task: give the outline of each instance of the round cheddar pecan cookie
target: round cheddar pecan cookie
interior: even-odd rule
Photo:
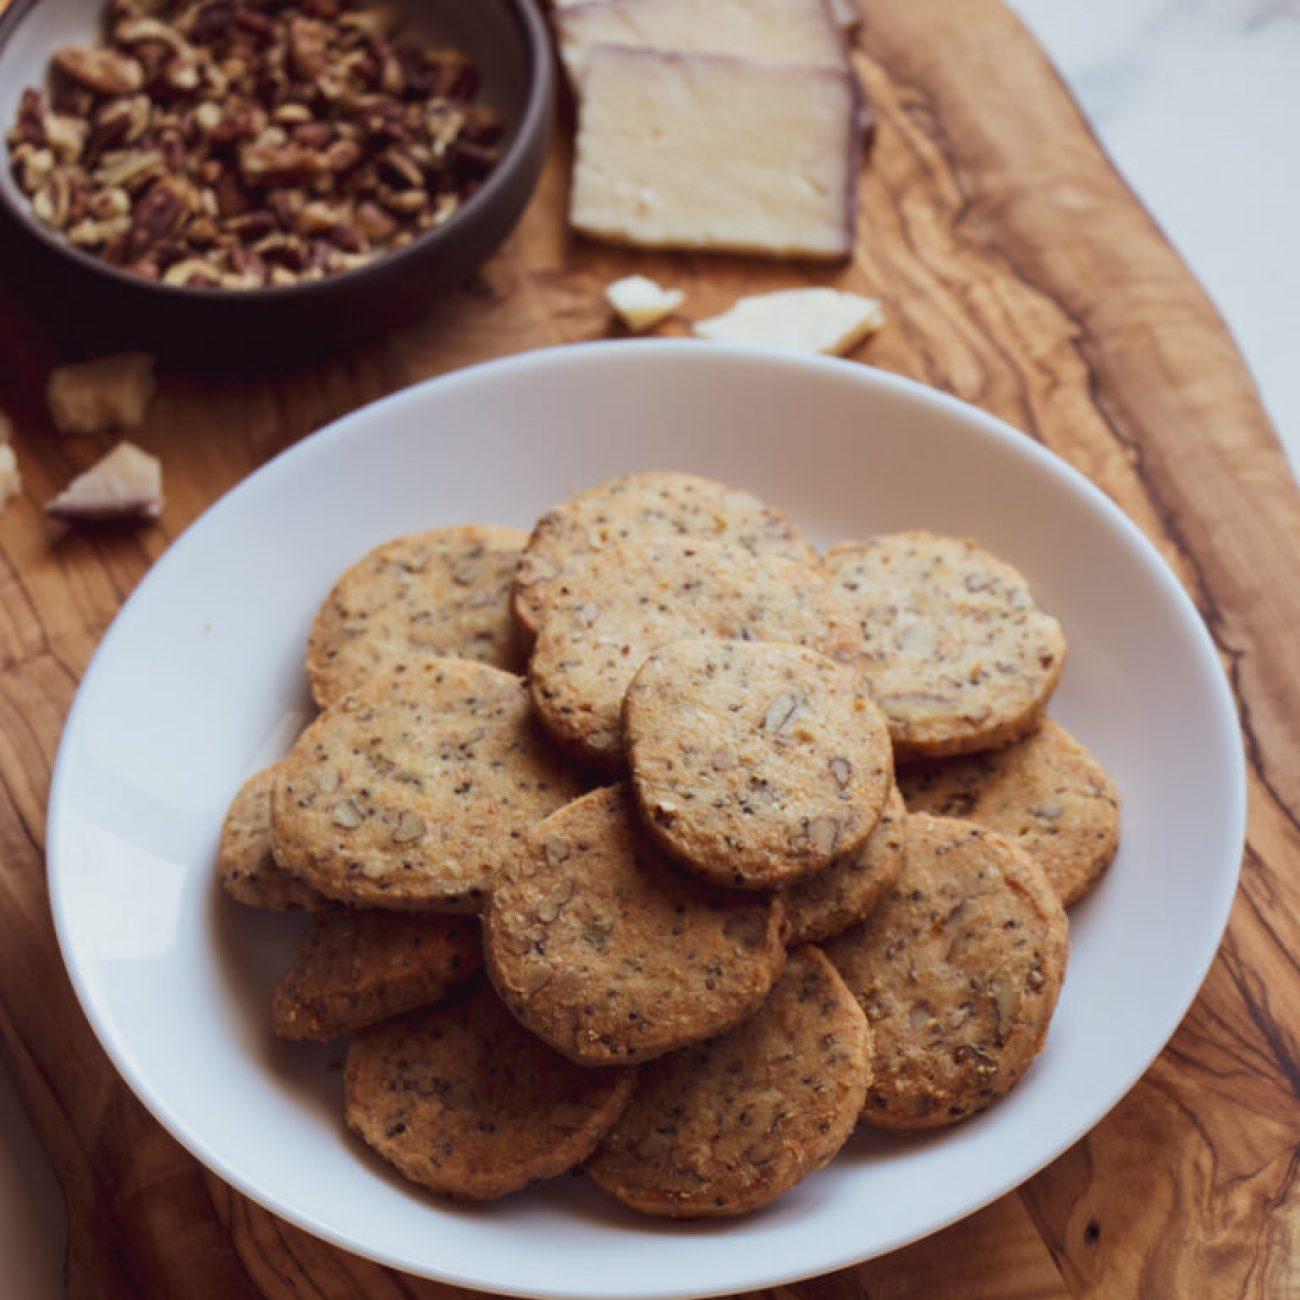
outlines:
[[[398,909],[477,910],[501,863],[509,857],[527,829],[578,795],[585,786],[578,774],[546,746],[532,719],[526,686],[520,678],[483,665],[448,659],[396,670],[334,705],[312,724],[278,766],[272,799],[273,840],[277,862],[327,896],[350,903]]]
[[[1063,670],[1067,645],[1058,621],[1037,608],[1027,583],[1019,573],[972,542],[918,530],[840,544],[830,549],[825,562],[837,587],[857,613],[866,645],[864,666],[873,695],[888,719],[897,761],[962,754],[1002,746],[1036,729]]]
[[[262,770],[247,780],[235,796],[223,822],[218,853],[218,876],[223,889],[234,899],[248,906],[275,911],[303,910],[318,911],[332,906],[330,900],[280,867],[272,854],[271,795],[277,772],[273,767]]]
[[[515,529],[466,525],[401,537],[374,549],[342,575],[318,613],[308,639],[307,670],[315,700],[323,709],[400,664],[413,666],[433,658],[454,657],[474,660],[508,671],[521,670],[525,658],[510,609],[515,570],[527,535]]]
[[[759,1007],[785,963],[780,904],[769,897],[724,891],[675,871],[639,827],[629,791],[620,786],[597,790],[560,810],[528,834],[516,859],[494,889],[483,920],[487,970],[503,999],[530,1030],[573,1060],[592,1065],[645,1060],[721,1032]]]
[[[276,1035],[287,1039],[325,1041],[437,1001],[482,967],[482,948],[477,918],[428,914],[413,914],[339,907],[311,918],[294,962],[279,983],[272,1000],[272,1025]]]
[[[495,1199],[537,1181],[557,1176],[583,1162],[625,1109],[636,1081],[635,1069],[585,1070],[550,1049],[517,1023],[486,984],[469,997],[403,1016],[359,1033],[349,1048],[345,1073],[346,1120],[348,1127],[412,1181],[453,1197],[478,1200]]]
[[[590,489],[540,517],[521,557],[515,588],[515,613],[527,636],[535,636],[541,624],[545,593],[573,562],[614,545],[666,538],[678,538],[728,544],[755,555],[773,555],[812,565],[819,563],[819,555],[790,519],[751,494],[716,481],[677,472],[645,471],[620,477]]]
[[[906,845],[906,809],[897,788],[892,788],[879,821],[861,849],[842,857],[825,870],[782,891],[784,910],[784,940],[788,948],[800,943],[822,941],[840,933],[868,916],[896,881],[902,869]]]
[[[1008,837],[1033,857],[1043,869],[1061,901],[1068,908],[1095,885],[1115,857],[1119,831],[1119,800],[1113,781],[1082,745],[1057,723],[1048,718],[1037,732],[1002,749],[965,757],[912,765],[898,772],[899,785],[910,810],[968,819]]]
[[[929,1129],[951,1124],[982,1109],[1016,1084],[1043,1046],[1065,972],[1068,948],[1066,915],[1040,867],[1005,838],[969,822],[920,814],[908,816],[906,860],[899,881],[865,922],[827,943],[825,951],[865,1010],[874,1038],[873,1078],[862,1115],[865,1124],[897,1130]]]
[[[612,546],[574,558],[548,595],[547,615],[533,650],[529,677],[540,720],[557,742],[584,761],[616,771],[624,764],[621,708],[628,685],[650,652],[674,641],[699,638],[789,643],[809,647],[838,662],[848,662],[861,653],[861,637],[852,613],[819,568],[771,556],[757,557],[737,548],[671,538],[633,546]]]
[[[626,693],[623,716],[625,745],[638,807],[651,836],[689,871],[715,883],[743,889],[775,889],[826,869],[832,861],[861,847],[879,819],[893,777],[887,724],[853,672],[810,649],[775,643],[703,640],[674,642],[647,657]]]
[[[722,1036],[645,1065],[632,1102],[589,1162],[587,1170],[600,1187],[623,1203],[648,1214],[679,1218],[738,1215],[765,1206],[830,1161],[848,1139],[860,1114],[871,1075],[871,1035],[861,1008],[827,959],[817,948],[804,947],[791,954],[787,967],[758,1013]]]

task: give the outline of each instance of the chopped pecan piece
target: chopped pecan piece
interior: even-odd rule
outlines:
[[[100,95],[116,96],[130,93],[140,89],[144,81],[144,74],[140,64],[133,58],[116,50],[100,47],[65,46],[56,51],[53,62],[57,70],[82,86]]]

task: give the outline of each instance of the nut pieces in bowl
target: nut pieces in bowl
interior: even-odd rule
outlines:
[[[136,276],[170,285],[235,290],[294,285],[353,269],[445,222],[480,185],[499,160],[504,121],[492,108],[473,102],[480,77],[463,54],[404,37],[400,9],[341,0],[293,0],[285,5],[217,0],[109,0],[105,46],[61,46],[50,61],[49,92],[27,88],[8,136],[11,170],[37,218],[77,247]]]

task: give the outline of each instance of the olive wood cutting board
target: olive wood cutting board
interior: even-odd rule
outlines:
[[[1063,1297],[1300,1297],[1300,672],[1300,503],[1285,460],[1236,347],[1205,294],[1106,159],[1041,50],[998,0],[866,0],[854,58],[878,115],[877,143],[864,173],[856,255],[845,268],[611,250],[574,238],[565,225],[571,133],[562,127],[534,202],[510,242],[475,281],[404,332],[319,368],[243,381],[169,374],[137,440],[165,461],[168,506],[159,524],[141,531],[64,536],[44,522],[39,506],[103,451],[107,441],[54,436],[42,404],[43,377],[58,355],[18,302],[0,288],[0,405],[12,415],[27,490],[0,522],[0,1040],[64,1191],[71,1225],[66,1287],[71,1297],[351,1298],[446,1297],[460,1293],[352,1258],[275,1219],[209,1175],[149,1117],[111,1067],[81,1013],[57,952],[42,863],[46,802],[59,733],[82,671],[122,601],[176,535],[221,494],[271,456],[328,421],[395,389],[478,360],[610,333],[601,288],[634,269],[686,288],[692,316],[713,315],[743,291],[830,282],[883,298],[890,323],[855,356],[954,393],[1002,417],[1079,467],[1130,515],[1169,559],[1206,619],[1238,697],[1250,768],[1249,844],[1229,932],[1199,998],[1173,1040],[1141,1082],[1091,1134],[1025,1185],[966,1221],[884,1259],[770,1294],[814,1300],[934,1296],[957,1300]]]

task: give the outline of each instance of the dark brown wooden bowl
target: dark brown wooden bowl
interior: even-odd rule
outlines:
[[[512,231],[532,194],[546,155],[554,114],[554,74],[546,27],[532,0],[404,0],[417,30],[464,52],[481,75],[480,100],[500,111],[507,125],[503,156],[480,189],[447,222],[365,266],[307,284],[254,290],[215,290],[163,285],[124,272],[77,248],[38,221],[10,172],[7,145],[0,144],[0,266],[43,322],[69,348],[82,351],[140,348],[187,361],[250,368],[344,350],[414,318],[438,295],[466,282]],[[50,56],[59,45],[94,43],[99,37],[105,0],[16,0],[0,18],[0,140],[9,133],[23,88],[45,85]]]

